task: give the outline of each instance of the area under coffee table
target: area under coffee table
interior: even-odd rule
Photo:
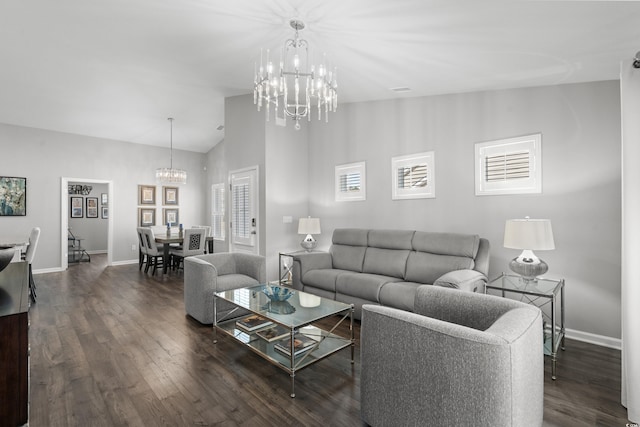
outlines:
[[[217,343],[217,332],[221,331],[237,340],[271,363],[289,373],[291,378],[291,398],[295,397],[295,376],[298,371],[346,348],[351,346],[351,363],[354,364],[354,350],[355,344],[353,328],[353,305],[331,300],[303,292],[293,290],[291,296],[285,301],[272,301],[264,292],[266,285],[259,285],[254,287],[244,288],[214,293],[214,343]],[[249,331],[247,325],[239,326],[243,320],[256,315],[263,320],[255,323],[270,323]],[[348,319],[349,323],[350,337],[346,338],[335,334],[336,328]],[[329,324],[332,317],[336,320],[335,324],[327,330],[317,326],[316,322],[326,319],[322,324]],[[229,303],[223,313],[220,306]],[[274,334],[266,333],[270,329],[274,330]],[[280,337],[273,340],[273,336]]]

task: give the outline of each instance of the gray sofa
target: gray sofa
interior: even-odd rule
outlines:
[[[201,323],[206,324],[213,324],[213,293],[266,283],[266,262],[264,256],[244,253],[215,253],[188,257],[184,261],[184,300],[186,313]],[[222,313],[232,308],[230,304],[223,301],[218,306],[218,313]]]
[[[372,426],[476,426],[480,427],[511,426],[533,427],[541,425],[543,420],[544,382],[544,368],[542,314],[537,307],[509,299],[476,293],[462,292],[434,286],[423,286],[416,292],[415,313],[373,305],[364,305],[361,332],[361,414],[363,421]]]
[[[418,287],[427,284],[473,291],[481,290],[487,279],[489,260],[489,241],[476,235],[399,230],[335,229],[332,236],[332,244],[328,252],[311,252],[294,256],[292,275],[294,288],[324,297],[355,305],[355,317],[360,318],[362,304],[378,304],[413,312],[415,294]]]

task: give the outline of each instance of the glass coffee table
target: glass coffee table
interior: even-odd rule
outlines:
[[[264,293],[266,284],[257,286],[214,293],[214,343],[217,343],[217,333],[221,332],[232,337],[266,360],[290,374],[291,380],[291,398],[295,397],[295,376],[298,371],[346,348],[351,347],[351,363],[354,364],[354,349],[355,345],[353,325],[354,308],[352,304],[347,304],[291,289],[292,295],[285,301],[273,301]],[[350,337],[342,337],[335,333],[336,328],[345,321],[349,322]],[[228,302],[229,310],[224,313],[219,313],[219,304],[223,301]],[[316,324],[323,319],[322,325],[332,325],[326,330]]]

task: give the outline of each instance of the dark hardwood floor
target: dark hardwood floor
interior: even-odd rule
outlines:
[[[296,377],[296,399],[289,398],[290,380],[288,375],[225,336],[213,345],[211,327],[201,325],[184,314],[182,273],[148,275],[138,271],[137,265],[105,267],[106,256],[92,256],[92,262],[72,266],[65,272],[36,275],[38,301],[30,310],[31,376],[30,426],[176,426],[180,425],[257,426],[285,425],[298,426],[360,426],[359,345],[356,346],[356,365],[350,364],[350,352],[346,350],[298,373]],[[549,359],[545,366],[545,426],[625,426],[627,412],[620,404],[620,352],[567,339],[567,350],[560,355],[557,381],[551,381]]]

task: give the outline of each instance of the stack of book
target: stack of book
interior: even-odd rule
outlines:
[[[236,326],[248,332],[252,332],[263,328],[269,326],[274,323],[264,318],[257,315],[252,315],[236,321]]]
[[[261,330],[256,333],[259,337],[269,342],[277,341],[290,336],[291,330],[279,325],[275,325],[275,326]]]
[[[313,349],[318,342],[315,340],[306,336],[306,335],[298,333],[294,338],[294,352],[295,356],[299,355],[305,352]],[[291,338],[290,337],[280,341],[275,344],[274,348],[279,351],[288,356],[292,355],[291,354]]]

